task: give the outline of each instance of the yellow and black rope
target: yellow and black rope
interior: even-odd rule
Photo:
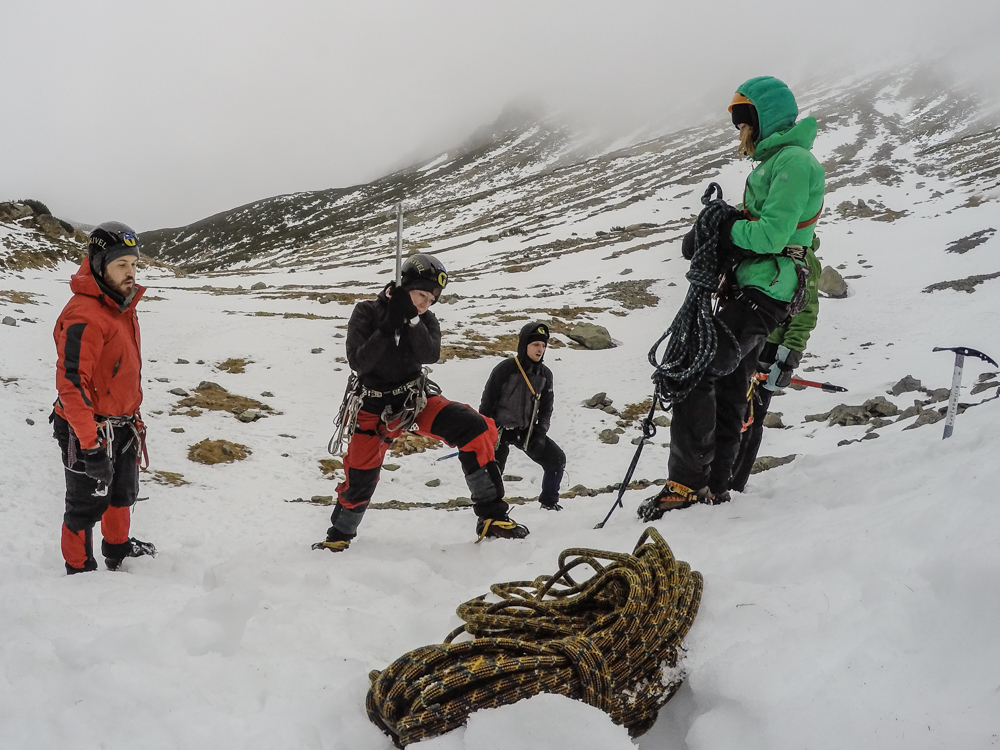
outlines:
[[[411,650],[383,671],[373,671],[366,703],[369,718],[400,747],[461,727],[473,711],[505,705],[542,693],[562,694],[603,710],[636,737],[653,725],[658,711],[678,689],[684,676],[677,671],[679,646],[696,616],[704,579],[685,562],[678,561],[655,528],[645,529],[632,555],[581,548],[563,550],[556,574],[531,581],[494,584],[490,590],[501,601],[489,602],[485,594],[459,606],[457,612],[465,623],[447,636],[444,643]],[[473,636],[472,640],[454,642],[463,632]],[[591,576],[580,580],[574,578],[590,570]]]

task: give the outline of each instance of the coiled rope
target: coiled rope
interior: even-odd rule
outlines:
[[[694,228],[694,251],[686,277],[689,282],[688,292],[671,325],[656,342],[648,353],[648,360],[655,369],[652,378],[655,385],[654,402],[658,401],[664,410],[669,410],[673,404],[684,399],[699,381],[719,348],[716,324],[731,341],[735,349],[739,348],[737,339],[722,322],[713,320],[712,299],[720,284],[719,276],[727,259],[720,257],[718,250],[719,229],[726,220],[740,215],[739,211],[723,200],[721,187],[713,181],[700,200],[704,206],[697,219]],[[657,352],[662,342],[670,338],[658,362]]]
[[[381,672],[373,670],[366,705],[369,718],[400,747],[441,734],[462,726],[473,711],[509,704],[544,692],[564,695],[603,710],[636,737],[651,728],[659,710],[679,688],[685,675],[679,664],[679,648],[697,613],[703,586],[702,575],[677,559],[654,527],[645,529],[631,555],[583,548],[566,549],[559,557],[559,567],[554,575],[490,586],[499,602],[488,602],[485,594],[459,606],[456,614],[466,622],[447,636],[444,643],[411,650]],[[593,574],[584,581],[574,578],[589,567]],[[471,641],[454,642],[464,632],[474,637]]]

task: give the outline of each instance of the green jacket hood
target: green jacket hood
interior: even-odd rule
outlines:
[[[749,99],[756,109],[760,127],[760,143],[773,134],[787,129],[793,125],[798,115],[798,108],[794,96],[786,84],[776,78],[769,76],[759,76],[750,79],[737,88],[737,92]]]

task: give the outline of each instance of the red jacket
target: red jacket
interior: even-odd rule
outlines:
[[[135,294],[124,311],[101,291],[91,272],[89,260],[84,260],[76,274],[71,278],[70,288],[74,295],[64,308],[55,325],[54,336],[57,352],[56,384],[58,395],[54,411],[68,421],[84,450],[98,446],[95,416],[131,416],[137,414],[142,400],[140,332],[135,308],[145,289],[137,284]]]

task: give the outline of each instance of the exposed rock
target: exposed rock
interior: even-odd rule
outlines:
[[[664,415],[660,415],[653,418],[653,422],[654,426],[659,427],[668,427],[672,424],[670,418]]]
[[[949,400],[951,391],[947,388],[939,388],[927,392],[930,397],[929,399],[929,403],[936,403]],[[975,389],[971,392],[976,393]]]
[[[8,316],[4,316],[2,320],[3,325],[13,326],[17,327],[17,322],[15,318]]]
[[[25,421],[29,426],[32,426],[36,423],[30,418],[26,418]]]
[[[195,389],[197,391],[209,390],[211,389],[218,390],[224,392],[228,392],[227,389],[216,383],[211,381],[201,381]]]
[[[784,429],[785,427],[782,420],[782,413],[778,412],[768,412],[763,419],[763,427],[767,428]]]
[[[510,474],[506,474],[502,476],[503,481],[508,482],[515,482],[522,481],[523,477],[515,475]]]
[[[974,275],[958,280],[938,282],[925,287],[922,291],[926,293],[948,289],[970,293],[974,293],[976,291],[975,287],[987,281],[1000,277],[1000,271],[988,274]]]
[[[603,404],[607,394],[605,392],[601,392],[596,394],[586,401],[584,402],[584,406],[594,408],[605,405]]]
[[[157,382],[166,383],[170,382],[169,378],[161,377],[154,378]]]
[[[395,471],[400,468],[400,464],[393,464],[383,464],[382,468],[387,471]]]
[[[425,486],[433,488],[440,486],[442,480],[435,478],[425,482]]]
[[[922,391],[922,385],[920,380],[916,379],[909,375],[907,375],[895,384],[890,390],[891,395],[898,396],[904,393],[918,391]]]
[[[311,353],[313,354],[317,354],[321,353],[325,350],[324,349],[320,347],[315,348],[311,349]]]
[[[836,407],[828,414],[828,424],[833,425],[847,426],[864,424],[868,422],[871,416],[867,411],[864,406],[850,406],[845,404]]]
[[[863,407],[869,415],[884,417],[893,416],[899,413],[899,409],[896,405],[889,402],[882,396],[878,396],[863,403]]]
[[[176,428],[171,428],[171,432],[180,434],[185,432],[184,428],[180,427],[174,427]]]
[[[297,436],[290,434],[286,434],[282,433],[277,436],[290,439],[297,439]]]
[[[267,287],[266,283],[262,281],[256,283],[251,286],[251,290],[253,291],[266,289]]]
[[[189,396],[189,393],[183,389],[178,387],[170,390],[167,392],[173,395],[180,397],[185,397]]]
[[[72,227],[67,230],[66,225],[62,222],[49,214],[36,215],[35,220],[44,235],[50,238],[55,239],[72,236],[73,232]]]
[[[646,445],[651,445],[652,441],[648,439],[644,439],[641,435],[631,440],[631,444],[638,446],[641,442]]]
[[[619,443],[619,435],[610,429],[604,429],[599,435],[599,440],[603,443],[613,445]]]
[[[273,398],[274,394],[269,391],[265,391],[260,394],[262,398],[263,397],[268,398]]]
[[[920,412],[915,420],[913,424],[909,425],[902,429],[907,430],[914,429],[929,424],[933,424],[945,418],[945,414],[933,409],[928,409]]]
[[[754,462],[750,473],[754,474],[769,470],[776,467],[790,463],[796,458],[796,453],[782,457],[762,456],[757,458]]]
[[[589,350],[598,350],[612,348],[615,346],[608,331],[605,327],[589,323],[577,323],[567,332],[567,336],[571,339],[579,343]]]
[[[848,296],[848,285],[839,272],[831,266],[825,266],[822,270],[818,288],[821,293],[833,298],[844,298]]]
[[[334,504],[334,500],[333,496],[321,495],[315,495],[310,498],[309,502],[318,505],[329,506]]]
[[[606,413],[614,415],[617,415],[618,413],[616,409],[612,406],[608,405],[601,408]]]
[[[174,364],[183,365],[189,364],[189,361],[185,359],[179,358],[178,358]]]
[[[988,382],[981,382],[974,385],[971,390],[971,394],[974,395],[1000,386],[1000,382],[996,381],[990,381]]]
[[[246,423],[254,422],[263,416],[260,412],[254,409],[248,409],[241,412],[238,416],[239,421]]]

